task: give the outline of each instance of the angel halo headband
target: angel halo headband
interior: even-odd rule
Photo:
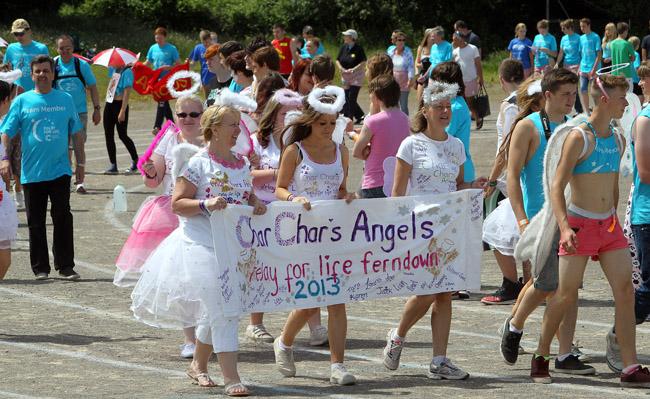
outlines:
[[[538,79],[534,81],[528,86],[527,91],[528,96],[532,96],[538,93],[542,93],[541,83],[541,79]]]
[[[276,91],[273,96],[273,100],[278,103],[285,106],[289,106],[294,108],[298,108],[302,106],[303,102],[302,103],[303,98],[300,94],[296,92],[289,89],[284,88]]]
[[[599,88],[603,96],[608,99],[610,98],[601,81],[600,76],[608,74],[627,68],[631,63],[622,63],[600,68],[596,73],[596,77],[595,81]]]
[[[15,69],[10,71],[4,72],[0,72],[0,80],[12,84],[16,81],[22,77],[22,71],[19,69]]]
[[[214,105],[231,106],[243,111],[248,112],[252,112],[256,111],[257,107],[257,102],[249,97],[241,94],[232,92],[227,88],[222,88],[217,92],[216,96],[212,97],[212,94],[210,97],[214,99]]]
[[[314,88],[308,96],[308,102],[311,108],[320,113],[325,114],[338,114],[342,109],[345,103],[345,96],[344,91],[342,88],[335,86],[327,86],[324,88]],[[335,99],[334,103],[330,104],[324,103],[320,99],[324,96],[333,96]]]
[[[431,105],[444,100],[450,100],[455,97],[456,97],[459,89],[459,85],[455,83],[449,83],[437,81],[430,80],[428,85],[425,89],[423,95],[423,101],[425,105]]]
[[[201,77],[198,73],[191,71],[178,71],[171,76],[167,82],[166,86],[170,94],[174,98],[179,98],[183,96],[191,95],[198,91],[201,85]],[[184,90],[178,91],[174,87],[177,80],[190,78],[192,82],[192,86],[189,88]]]

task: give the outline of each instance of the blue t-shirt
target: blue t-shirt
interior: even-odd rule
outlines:
[[[48,47],[43,44],[33,40],[29,45],[23,46],[17,42],[9,45],[4,56],[3,63],[10,62],[13,69],[20,69],[22,72],[22,76],[16,83],[26,91],[34,89],[34,83],[31,78],[30,61],[38,55],[49,55]]]
[[[200,61],[201,69],[201,78],[203,85],[207,85],[216,75],[209,71],[205,55],[206,50],[205,46],[201,43],[200,43],[195,46],[190,55],[189,59],[194,62]]]
[[[598,52],[601,51],[601,41],[599,35],[593,32],[588,33],[590,34],[584,34],[580,36],[580,44],[581,54],[580,71],[586,73],[592,72],[591,71],[597,58]],[[597,66],[596,69],[597,69],[601,66]]]
[[[146,59],[153,64],[153,68],[157,69],[163,66],[173,66],[176,61],[180,59],[178,51],[175,46],[169,43],[164,43],[166,45],[160,46],[156,43],[151,46],[148,51]]]
[[[61,58],[57,58],[55,67],[58,71],[59,78],[55,83],[55,88],[66,92],[72,96],[77,112],[82,113],[87,113],[87,104],[86,89],[80,79],[76,77],[75,60],[73,56],[67,64],[63,62]],[[96,85],[96,80],[89,64],[83,60],[79,60],[80,71],[85,80],[86,86],[91,86]],[[68,78],[65,76],[74,76]]]
[[[440,63],[452,60],[452,53],[453,49],[451,44],[447,41],[443,41],[432,45],[429,58],[431,63],[431,67],[433,68]]]
[[[565,65],[576,65],[580,64],[581,56],[580,35],[574,33],[570,35],[564,35],[561,40],[560,47],[564,53],[564,58],[563,60]]]
[[[34,91],[28,91],[15,98],[0,128],[0,132],[4,133],[12,138],[18,134],[21,135],[22,156],[21,165],[22,170],[21,179],[22,184],[53,180],[65,175],[72,175],[68,153],[69,135],[74,134],[83,129],[72,98],[68,93],[53,88],[48,94],[40,94]]]
[[[134,76],[131,68],[126,68],[121,71],[120,78],[118,82],[114,96],[115,97],[121,96],[126,88],[132,88],[134,81]],[[108,75],[110,79],[117,70],[109,66],[108,71]]]
[[[648,184],[641,182],[638,171],[636,155],[634,149],[635,142],[632,140],[633,172],[634,190],[632,195],[631,206],[631,225],[650,224],[650,184]],[[637,119],[643,117],[650,118],[650,107],[646,106],[637,117]]]
[[[300,49],[301,57],[302,58],[312,58],[308,52],[306,48],[306,41],[304,46]],[[317,48],[316,55],[324,54],[325,50],[322,42],[319,43],[319,44],[318,50]]]
[[[471,117],[469,108],[463,97],[457,96],[451,100],[451,107],[452,117],[450,123],[446,129],[446,132],[450,135],[457,138],[462,141],[466,156],[466,160],[464,164],[464,182],[472,182],[475,178],[475,172],[473,162],[470,153],[470,141]]]
[[[527,38],[521,39],[515,38],[510,41],[508,48],[508,52],[509,50],[512,54],[513,58],[518,60],[522,62],[524,70],[531,68],[530,57],[531,47],[533,44],[531,40]]]
[[[534,61],[535,67],[539,68],[544,67],[549,64],[549,56],[545,53],[538,50],[541,48],[545,48],[551,51],[556,52],[558,51],[556,38],[552,35],[547,33],[546,35],[537,34],[533,41],[533,46],[538,49],[535,54]]]
[[[243,89],[243,87],[235,82],[235,79],[232,79],[228,89],[234,93],[240,93]]]

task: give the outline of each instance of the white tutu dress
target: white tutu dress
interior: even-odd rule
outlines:
[[[499,204],[486,218],[483,225],[483,241],[490,245],[504,255],[510,256],[514,256],[514,249],[520,237],[517,221],[508,198],[505,198]]]
[[[3,180],[0,178],[0,249],[10,249],[12,244],[16,239],[18,224],[18,219],[17,212],[13,198],[7,189]],[[5,154],[5,149],[0,142],[0,154]]]
[[[192,217],[179,217],[180,226],[165,239],[144,263],[141,276],[132,293],[132,312],[137,319],[149,325],[166,328],[177,328],[198,326],[197,337],[201,342],[213,345],[215,353],[237,351],[238,317],[226,318],[222,317],[221,289],[217,275],[218,268],[212,240],[211,228],[208,215],[200,214]],[[213,160],[205,148],[197,152],[181,170],[179,175],[197,187],[195,199],[205,199],[221,196],[230,204],[246,204],[252,187],[248,161],[243,158],[237,165],[223,164]],[[188,145],[182,144],[176,148],[183,152]]]

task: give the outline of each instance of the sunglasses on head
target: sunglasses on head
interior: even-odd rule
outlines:
[[[203,113],[197,112],[192,112],[188,113],[182,112],[176,114],[178,118],[182,118],[183,119],[188,117],[188,116],[192,118],[197,118]]]

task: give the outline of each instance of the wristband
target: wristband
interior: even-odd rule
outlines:
[[[286,199],[286,201],[292,201],[294,199],[294,195],[293,194],[289,194]]]
[[[527,226],[529,223],[529,219],[525,218],[518,221],[518,226],[521,227]]]
[[[76,167],[85,167],[85,163],[78,163],[77,162]]]
[[[6,155],[1,158],[2,161],[6,161],[10,160],[10,157]]]
[[[210,213],[208,209],[207,210],[206,201],[204,200],[199,200],[199,209],[205,213],[209,215]]]
[[[498,182],[496,181],[498,180],[492,180],[494,181],[489,181],[488,184],[489,187],[496,187]]]

